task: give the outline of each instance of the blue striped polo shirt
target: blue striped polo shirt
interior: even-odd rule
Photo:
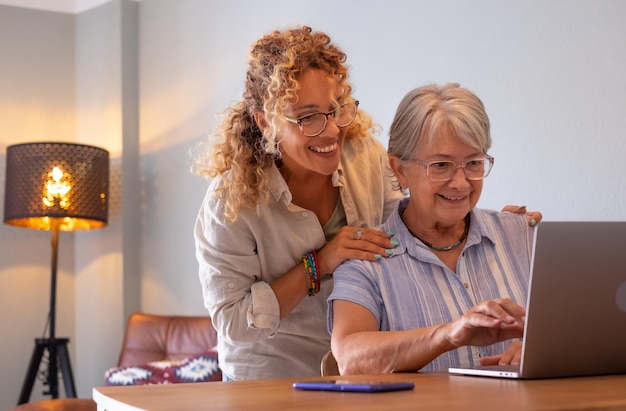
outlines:
[[[472,210],[470,227],[466,243],[459,258],[456,273],[443,264],[429,248],[410,234],[400,217],[400,213],[406,206],[408,198],[400,201],[387,221],[380,228],[383,232],[393,231],[400,244],[394,250],[394,255],[375,261],[348,260],[337,268],[333,276],[334,288],[328,299],[328,328],[332,333],[333,321],[332,301],[336,299],[350,301],[361,305],[371,311],[377,320],[381,331],[392,331],[426,327],[456,320],[472,307],[485,300],[507,297],[522,306],[526,304],[534,228],[530,227],[524,215],[481,209]],[[480,357],[502,353],[510,342],[501,342],[487,347],[463,347],[444,353],[424,367],[421,371],[441,371],[451,367],[478,365]]]

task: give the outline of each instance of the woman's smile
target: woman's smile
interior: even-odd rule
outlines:
[[[334,152],[337,148],[338,146],[337,142],[332,143],[332,144],[324,146],[309,146],[308,149],[316,153],[320,153],[325,154]]]
[[[456,203],[465,201],[468,197],[468,195],[462,196],[448,196],[441,194],[437,194],[439,197],[447,201],[454,202]]]

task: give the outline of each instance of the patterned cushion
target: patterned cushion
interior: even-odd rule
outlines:
[[[106,371],[105,376],[105,381],[107,386],[161,384],[218,381],[222,381],[222,374],[218,364],[218,359],[217,352],[211,351],[177,361],[160,361],[148,363],[141,365],[112,368]]]

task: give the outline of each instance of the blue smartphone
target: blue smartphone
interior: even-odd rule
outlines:
[[[410,382],[394,382],[372,381],[344,380],[326,380],[324,381],[302,381],[293,383],[293,388],[304,390],[327,391],[354,392],[358,392],[373,393],[395,391],[408,390],[414,389],[414,383]]]

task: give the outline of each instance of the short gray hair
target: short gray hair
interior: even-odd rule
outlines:
[[[388,155],[393,155],[404,161],[411,160],[422,138],[427,138],[431,140],[441,131],[448,131],[455,135],[464,143],[484,153],[491,147],[490,122],[482,102],[475,94],[455,83],[449,83],[444,85],[431,84],[414,89],[405,95],[399,104],[389,131]]]

